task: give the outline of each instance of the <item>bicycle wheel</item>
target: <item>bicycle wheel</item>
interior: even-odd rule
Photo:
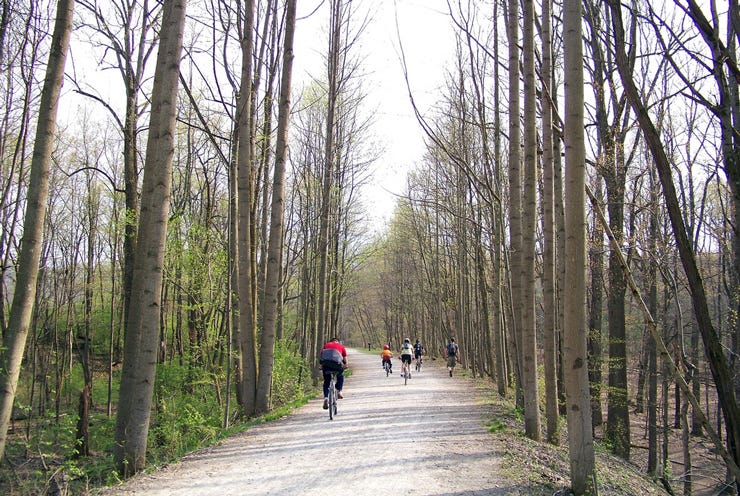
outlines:
[[[408,379],[409,375],[408,364],[404,370],[404,384],[406,385],[408,381]]]
[[[388,377],[390,370],[389,364],[386,362],[385,361],[384,366],[386,372],[386,376]]]
[[[417,357],[416,364],[416,371],[419,372],[420,372],[421,368],[421,360],[418,358]]]
[[[329,414],[329,419],[333,420],[335,413],[336,415],[337,403],[336,378],[336,374],[331,374],[331,381],[329,387],[329,393],[328,397],[329,401],[329,406],[328,410]]]

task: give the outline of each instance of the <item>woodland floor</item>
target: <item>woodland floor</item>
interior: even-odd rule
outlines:
[[[405,385],[399,376],[400,364],[394,363],[394,374],[386,378],[377,356],[350,350],[351,376],[347,378],[338,416],[331,422],[318,397],[285,418],[256,426],[215,446],[191,454],[177,463],[141,474],[119,486],[89,492],[108,496],[141,495],[313,495],[337,493],[353,495],[543,495],[566,494],[569,481],[569,465],[567,449],[529,441],[522,433],[522,422],[509,402],[498,398],[488,382],[474,380],[457,374],[451,379],[440,360],[426,362],[424,368]],[[635,464],[628,464],[597,449],[597,464],[600,495],[661,495],[667,493],[640,473],[640,449],[635,449]],[[707,471],[717,476],[725,471],[712,454],[703,460]],[[641,436],[640,418],[636,416],[633,442]],[[697,485],[695,495],[704,496],[714,492],[700,492]],[[680,494],[681,488],[675,480],[673,488]]]

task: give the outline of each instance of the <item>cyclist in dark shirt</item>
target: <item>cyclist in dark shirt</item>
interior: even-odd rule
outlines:
[[[414,357],[421,365],[423,352],[423,347],[420,343],[419,339],[416,339],[414,346],[413,345],[414,351]]]
[[[458,346],[455,342],[454,338],[450,338],[445,351],[445,355],[447,359],[447,367],[449,372],[449,376],[452,377],[454,369],[456,365],[457,358],[459,355],[459,350]]]

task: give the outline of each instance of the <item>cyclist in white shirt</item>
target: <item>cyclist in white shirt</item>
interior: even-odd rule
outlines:
[[[408,378],[412,377],[410,372],[413,353],[413,348],[410,343],[410,339],[405,337],[403,346],[401,347],[400,356],[402,364],[402,368],[401,371],[402,373],[401,378],[405,369],[408,374]]]

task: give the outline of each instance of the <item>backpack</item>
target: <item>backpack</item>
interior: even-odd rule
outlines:
[[[319,359],[319,363],[321,364],[323,370],[332,371],[332,370],[341,371],[343,368],[343,359],[342,355],[340,351],[333,348],[324,348],[321,352]]]
[[[454,343],[449,343],[447,346],[448,356],[453,357],[456,355],[457,349],[457,345]]]

